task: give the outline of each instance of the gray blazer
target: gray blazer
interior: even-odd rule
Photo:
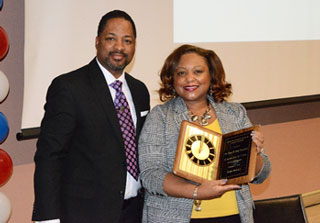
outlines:
[[[177,141],[179,134],[180,125],[183,120],[190,120],[187,108],[182,98],[178,97],[160,105],[155,106],[147,117],[139,139],[139,161],[141,173],[140,175],[143,185],[146,189],[143,218],[143,222],[154,223],[185,223],[189,222],[192,211],[193,200],[191,199],[172,197],[167,195],[163,189],[163,184],[166,174],[172,172],[175,156]],[[241,104],[224,102],[220,103],[215,103],[212,97],[207,96],[214,109],[223,134],[249,127],[252,125],[247,116],[245,108]],[[236,191],[236,196],[242,223],[253,223],[253,202],[249,187],[246,183],[240,190]],[[271,170],[271,165],[267,156],[263,153],[262,155],[264,163],[262,170],[251,183],[262,183],[268,176]]]

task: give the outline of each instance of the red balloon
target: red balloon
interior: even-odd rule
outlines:
[[[9,47],[9,42],[7,34],[5,30],[0,26],[0,61],[5,57],[8,51]]]
[[[1,149],[0,150],[0,187],[4,185],[10,178],[12,174],[13,170],[13,164],[11,158],[8,154],[8,153]]]

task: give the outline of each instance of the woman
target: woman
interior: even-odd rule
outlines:
[[[224,134],[252,126],[242,105],[235,103],[229,103],[224,100],[231,94],[231,85],[225,81],[225,74],[221,61],[214,52],[190,45],[183,45],[172,52],[166,60],[160,74],[161,79],[160,98],[165,103],[154,107],[148,116],[141,133],[139,143],[139,160],[142,182],[146,190],[143,218],[143,222],[154,223],[173,222],[177,223],[188,222],[236,222],[249,223],[254,221],[252,212],[253,202],[248,184],[234,185],[226,184],[227,180],[204,181],[201,186],[172,174],[180,125],[183,120],[193,121],[197,124]],[[269,161],[263,150],[263,137],[262,133],[255,131],[252,137],[253,141],[257,146],[256,175],[252,183],[262,183],[269,175],[271,168]],[[201,211],[196,211],[192,200],[201,200]]]

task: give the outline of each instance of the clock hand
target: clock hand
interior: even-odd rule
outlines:
[[[202,152],[203,148],[204,138],[206,138],[202,136],[201,139],[200,143],[199,154]]]

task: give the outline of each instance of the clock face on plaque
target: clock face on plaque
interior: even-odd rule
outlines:
[[[215,154],[215,149],[213,145],[209,140],[208,138],[203,135],[195,135],[188,137],[185,144],[185,150],[186,154],[192,162],[198,165],[199,166],[206,166],[210,164],[214,161],[216,155]]]

